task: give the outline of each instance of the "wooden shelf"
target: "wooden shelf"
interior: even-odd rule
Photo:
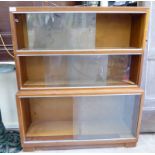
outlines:
[[[111,94],[109,95],[116,94],[130,94],[138,94],[142,95],[144,92],[141,88],[137,87],[133,88],[129,87],[129,88],[124,87],[126,88],[121,89],[123,88],[93,88],[77,89],[69,89],[63,90],[65,89],[61,89],[58,91],[53,89],[47,90],[30,90],[24,91],[26,90],[20,90],[17,94],[18,97],[28,97],[30,96],[35,97],[42,96],[46,97],[53,96],[76,96],[93,95],[100,95]]]
[[[143,54],[144,50],[142,48],[138,48],[130,47],[128,48],[104,48],[88,49],[66,50],[59,50],[43,49],[45,50],[39,49],[35,49],[25,48],[15,51],[15,54],[20,55],[39,55],[52,54],[50,55],[55,54],[70,54],[68,55],[81,54],[79,55],[84,54],[116,54],[114,55],[123,54]]]
[[[53,121],[35,122],[31,124],[27,132],[26,137],[27,138],[32,140],[39,139],[39,138],[42,139],[43,137],[47,140],[48,139],[59,140],[59,139],[63,140],[64,139],[75,140],[90,139],[94,138],[99,139],[111,139],[116,138],[114,139],[127,138],[135,138],[135,137],[131,131],[131,129],[126,125],[124,121],[120,120],[117,120],[117,122],[113,120],[113,121],[108,120],[108,124],[106,119],[101,121],[94,121],[96,122],[88,121],[82,121],[77,125],[73,126],[73,122],[69,121]],[[75,121],[74,124],[76,123]]]
[[[91,83],[88,83],[88,81],[83,82],[83,81],[79,83],[73,82],[61,81],[57,82],[53,82],[39,81],[27,81],[23,84],[23,88],[30,88],[28,87],[32,88],[35,87],[39,88],[38,87],[42,88],[53,87],[59,88],[64,87],[68,88],[71,87],[76,87],[80,88],[87,87],[108,87],[115,86],[119,87],[123,86],[130,87],[138,86],[133,82],[128,80],[120,81],[111,81],[109,80],[105,82],[100,81],[96,81],[95,85]]]
[[[41,122],[41,121],[39,122],[35,122],[31,124],[26,135],[26,137],[32,137],[49,136],[56,136],[54,137],[61,136],[72,136],[74,135],[73,128],[73,122],[69,121],[47,121]]]

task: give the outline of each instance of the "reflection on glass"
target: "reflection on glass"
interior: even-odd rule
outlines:
[[[39,13],[37,14],[27,14],[27,20],[28,38],[29,48],[32,49],[44,49],[42,50],[50,49],[54,50],[75,49],[94,49],[95,47],[95,35],[96,27],[95,29],[96,19],[96,14],[88,13],[90,14],[84,13],[42,13],[44,14]]]
[[[115,86],[125,85],[129,85],[134,84],[130,79],[130,68],[131,56],[124,55],[124,56],[101,55],[81,56],[62,56],[58,55],[60,56],[53,56],[25,57],[26,61],[27,73],[27,79],[24,83],[24,86],[40,86],[45,87],[43,86],[54,87],[81,87],[102,86],[110,86],[117,85]],[[40,67],[38,68],[38,63]]]
[[[27,133],[27,137],[46,136],[51,136],[51,139],[59,140],[62,139],[73,139],[77,140],[92,139],[111,139],[132,138],[136,137],[136,132],[138,117],[140,99],[140,95],[112,95],[106,96],[94,96],[72,97],[55,97],[49,98],[33,98],[29,99],[30,107],[30,111],[31,123],[28,129]]]

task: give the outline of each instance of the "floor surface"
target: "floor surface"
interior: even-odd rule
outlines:
[[[42,152],[53,153],[155,153],[155,134],[141,134],[139,138],[139,140],[137,146],[132,148],[119,147],[115,148],[102,148],[86,149],[81,149],[65,150],[58,150],[42,151],[37,151],[35,152],[40,152],[44,153]]]

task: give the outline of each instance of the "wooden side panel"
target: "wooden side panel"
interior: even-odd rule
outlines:
[[[140,78],[141,72],[141,66],[142,66],[141,62],[143,57],[141,56],[140,56],[134,55],[136,56],[132,56],[131,64],[130,75],[130,80],[135,82],[136,84],[140,84],[140,82],[141,76]]]
[[[12,39],[13,47],[14,53],[17,48],[17,39],[16,32],[15,19],[13,18],[15,18],[13,13],[10,13],[10,23],[11,27]]]
[[[14,18],[16,32],[17,42],[17,48],[19,49],[28,47],[28,38],[27,29],[26,18],[26,14],[16,14],[14,15],[15,19]]]
[[[20,104],[21,109],[17,109],[20,110],[21,116],[18,116],[22,118],[22,127],[24,131],[24,133],[25,135],[31,123],[30,108],[29,104],[29,100],[27,99],[21,99]]]
[[[144,15],[132,15],[132,19],[131,32],[131,36],[130,45],[131,47],[144,48],[144,44],[143,39],[144,41],[144,36],[146,35],[145,32],[146,16],[146,14],[142,14]]]
[[[130,39],[131,21],[131,15],[127,14],[97,14],[96,17],[96,46],[97,48],[110,47],[118,47],[122,48],[125,47],[129,47],[130,43]]]
[[[19,126],[20,132],[20,137],[21,139],[20,140],[22,145],[22,147],[25,139],[25,132],[23,131],[25,131],[23,127],[24,126],[23,123],[22,112],[21,108],[22,110],[21,105],[21,101],[19,97],[18,96],[17,94],[16,97],[16,103],[18,115]]]
[[[22,89],[21,88],[23,85],[27,80],[27,76],[26,63],[24,57],[20,57],[16,55],[15,55],[16,69],[16,75],[17,79],[18,89]]]
[[[142,102],[143,98],[143,95],[139,96],[139,98],[135,99],[135,104],[133,108],[135,109],[133,111],[132,122],[133,120],[132,125],[132,134],[136,136],[137,137],[139,133],[140,132],[136,130],[138,129],[140,124],[138,123],[140,123],[139,120],[140,122],[139,117],[141,115],[139,115],[141,112],[141,107],[143,107],[143,102],[142,104],[143,100]]]
[[[27,73],[27,79],[29,80],[40,81],[44,81],[46,75],[45,68],[46,62],[44,61],[44,57],[40,57],[38,56],[36,57],[25,57],[21,58],[24,59],[25,63],[25,65]]]
[[[27,62],[25,61],[24,57],[17,57],[21,60],[19,60],[20,62],[19,66],[20,65],[19,67],[20,71],[20,75],[19,75],[21,79],[21,83],[22,85],[27,81],[29,73],[28,75],[26,66]]]

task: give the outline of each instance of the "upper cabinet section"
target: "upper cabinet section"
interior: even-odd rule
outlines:
[[[115,7],[111,8],[95,7],[75,7],[58,8],[60,7],[52,8],[38,8],[10,8],[11,16],[11,21],[13,36],[14,50],[18,52],[26,52],[53,51],[57,52],[64,51],[71,51],[72,53],[77,51],[81,51],[85,52],[90,51],[104,51],[105,49],[118,50],[138,50],[143,49],[145,45],[145,41],[147,22],[147,15],[148,9],[144,8],[126,8],[122,7],[122,8]]]

